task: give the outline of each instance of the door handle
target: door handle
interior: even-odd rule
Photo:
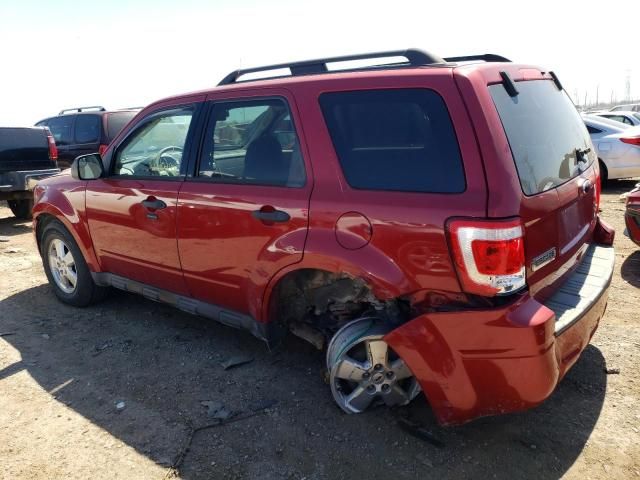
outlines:
[[[166,208],[167,206],[165,202],[161,200],[154,197],[148,197],[147,199],[141,202],[144,207],[150,210],[157,210]]]
[[[280,223],[286,222],[290,220],[290,215],[284,211],[278,210],[273,209],[273,207],[263,207],[259,210],[253,211],[252,214],[253,217],[260,220],[264,222],[273,223],[277,222]]]

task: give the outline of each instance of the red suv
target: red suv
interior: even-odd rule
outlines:
[[[102,297],[106,286],[123,289],[247,331],[273,345],[289,331],[325,349],[333,398],[344,411],[356,414],[375,404],[406,405],[422,390],[442,424],[462,423],[475,417],[527,409],[546,399],[589,342],[605,310],[614,261],[613,231],[599,220],[599,165],[586,128],[555,74],[533,66],[518,65],[494,54],[444,59],[417,49],[300,62],[231,72],[217,88],[165,99],[144,108],[112,142],[105,153],[78,157],[70,172],[41,182],[35,193],[34,226],[46,273],[59,300],[83,307]],[[354,70],[354,60],[373,64]]]

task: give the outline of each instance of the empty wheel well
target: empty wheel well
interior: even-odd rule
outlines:
[[[408,314],[408,306],[399,300],[380,300],[373,293],[369,285],[362,279],[338,273],[315,269],[302,269],[290,273],[281,279],[274,289],[269,304],[269,319],[279,327],[287,329],[321,349],[337,330],[353,319],[370,315],[395,323],[401,323]]]

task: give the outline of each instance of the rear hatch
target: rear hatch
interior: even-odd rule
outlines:
[[[35,170],[56,168],[55,160],[51,159],[49,153],[49,146],[46,128],[34,127],[32,128],[0,128],[0,173],[20,171]]]
[[[518,93],[511,97],[503,84],[495,84],[488,87],[502,123],[516,168],[522,191],[519,214],[524,227],[526,277],[530,292],[540,300],[546,299],[557,285],[579,262],[591,240],[596,221],[599,198],[599,183],[596,154],[583,121],[565,91],[560,89],[549,78],[516,82]]]

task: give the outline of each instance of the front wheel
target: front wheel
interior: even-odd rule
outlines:
[[[12,212],[16,218],[24,220],[28,220],[32,218],[32,209],[34,204],[33,199],[21,199],[19,200],[9,200],[8,204]]]
[[[74,239],[64,226],[57,222],[52,222],[45,227],[40,246],[44,269],[55,295],[64,303],[80,307],[88,306],[104,297],[106,289],[95,284],[85,260]]]

